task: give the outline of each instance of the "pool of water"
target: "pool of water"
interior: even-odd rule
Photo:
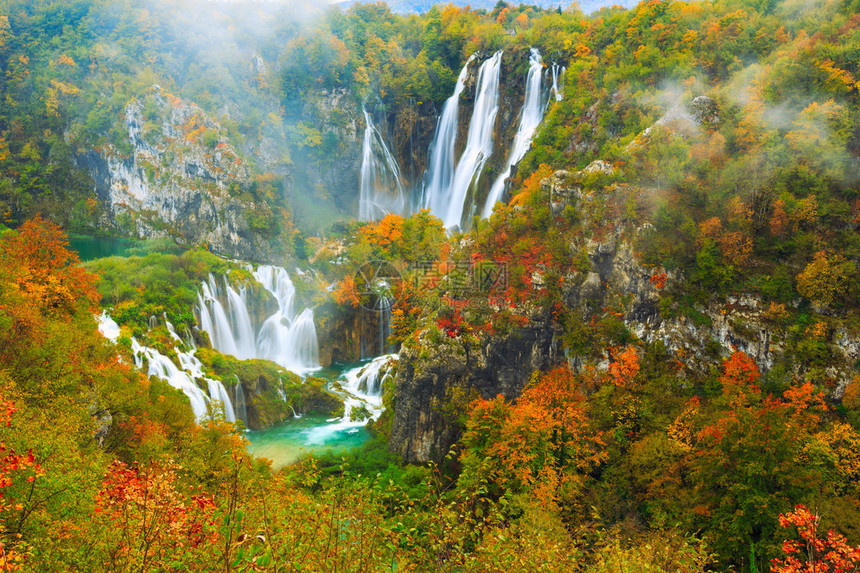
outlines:
[[[270,459],[275,467],[281,467],[297,461],[301,457],[312,453],[317,454],[344,451],[361,445],[370,438],[370,434],[365,427],[344,428],[339,418],[329,420],[324,416],[313,416],[307,415],[265,430],[249,431],[245,435],[250,440],[249,450],[254,456]]]
[[[70,236],[69,239],[70,248],[78,253],[81,260],[86,261],[113,256],[126,256],[129,249],[139,246],[142,242],[129,239],[112,237],[102,237]]]
[[[306,455],[345,451],[358,446],[369,440],[371,436],[366,427],[366,421],[350,421],[348,416],[341,418],[306,415],[265,430],[250,430],[245,434],[250,443],[248,449],[255,456],[270,459],[275,467],[281,467],[292,463]],[[378,394],[370,395],[360,388],[359,381],[362,377],[366,380],[369,372],[377,372],[376,376],[383,376],[378,367],[374,369],[372,365],[380,363],[375,360],[368,360],[358,363],[341,365],[314,371],[313,376],[339,382],[339,388],[333,391],[344,397],[347,408],[364,406],[377,413],[381,412],[381,399]],[[379,357],[383,362],[388,357]]]

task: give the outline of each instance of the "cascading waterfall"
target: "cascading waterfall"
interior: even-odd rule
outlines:
[[[493,147],[493,129],[498,111],[500,75],[502,52],[500,51],[481,65],[478,76],[477,93],[465,148],[457,164],[452,181],[441,202],[443,209],[437,213],[442,219],[445,226],[450,227],[461,224],[467,197],[477,181],[484,166],[492,153]]]
[[[382,386],[385,381],[392,378],[399,358],[397,354],[378,356],[369,363],[344,372],[341,379],[341,395],[344,400],[344,414],[342,418],[330,420],[329,424],[312,428],[306,431],[307,444],[321,444],[326,442],[333,434],[344,431],[351,433],[357,432],[367,424],[368,418],[363,416],[353,419],[353,410],[357,408],[364,408],[370,420],[377,420],[384,409],[382,402]]]
[[[391,300],[387,297],[380,297],[378,303],[379,309],[379,354],[384,355],[388,347],[388,339],[390,335],[391,309]]]
[[[431,149],[430,157],[425,178],[424,195],[422,203],[425,208],[429,208],[434,214],[441,215],[447,207],[445,200],[453,178],[455,167],[455,148],[458,126],[459,99],[464,89],[469,66],[476,57],[474,53],[467,61],[459,74],[453,95],[447,99],[443,107],[442,113],[438,121]]]
[[[363,109],[366,125],[363,144],[363,156],[360,173],[360,186],[359,219],[364,220],[372,220],[380,218],[389,213],[403,213],[405,206],[405,197],[403,192],[400,172],[397,162],[385,144],[383,137],[373,124],[370,114]]]
[[[538,49],[532,48],[530,54],[525,96],[518,129],[513,142],[506,165],[492,186],[482,212],[482,217],[487,218],[491,215],[493,207],[502,197],[505,187],[505,182],[509,176],[511,168],[523,158],[531,145],[532,138],[543,117],[546,107],[543,98],[542,82],[543,62]]]
[[[561,66],[556,62],[553,62],[550,71],[552,84],[551,82],[550,94],[556,101],[560,102],[563,98],[563,94],[559,87],[560,84],[563,83],[563,77],[567,67]]]
[[[302,375],[319,368],[318,345],[312,309],[305,309],[296,316],[294,310],[295,288],[285,269],[269,265],[261,265],[252,272],[255,279],[274,296],[278,304],[278,310],[256,328],[250,316],[247,290],[243,288],[239,294],[230,286],[225,277],[222,288],[212,275],[203,283],[198,298],[198,308],[201,328],[208,333],[214,349],[226,354],[230,354],[242,359],[259,358],[271,360],[292,371]],[[224,300],[227,306],[225,311]]]
[[[209,415],[212,402],[222,402],[226,419],[231,422],[235,421],[232,403],[224,386],[220,381],[208,378],[203,375],[202,364],[195,355],[196,349],[192,343],[189,351],[183,352],[178,346],[174,349],[180,365],[179,367],[169,358],[156,350],[142,345],[132,337],[132,350],[136,367],[143,369],[144,357],[148,363],[147,375],[162,378],[172,386],[182,391],[189,399],[196,418],[200,420]],[[119,325],[104,311],[99,318],[99,331],[112,342],[116,342],[120,334]],[[177,335],[173,326],[165,317],[165,323],[171,337],[181,345],[182,341]],[[208,397],[197,382],[206,384],[209,393]]]

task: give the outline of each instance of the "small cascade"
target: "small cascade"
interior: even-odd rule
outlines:
[[[437,123],[436,131],[431,146],[430,158],[425,176],[423,206],[430,209],[434,214],[442,215],[447,207],[446,197],[452,182],[455,168],[455,148],[458,126],[459,99],[464,89],[469,66],[476,57],[474,53],[467,61],[459,74],[453,95],[447,99],[443,107],[442,113]]]
[[[384,355],[389,347],[388,340],[391,334],[390,329],[392,301],[387,297],[382,296],[378,298],[379,322],[379,355]]]
[[[234,388],[234,401],[235,405],[234,408],[236,416],[239,419],[247,426],[248,420],[245,396],[241,382],[237,377],[237,382]]]
[[[143,368],[144,357],[148,363],[147,376],[156,376],[165,380],[172,386],[180,390],[188,396],[193,412],[198,420],[204,418],[208,412],[209,397],[196,384],[189,373],[179,369],[170,359],[154,349],[140,345],[136,339],[132,338],[132,350],[136,365],[139,369]]]
[[[347,371],[342,375],[341,382],[342,391],[338,392],[344,400],[344,414],[342,418],[330,420],[329,424],[309,429],[306,433],[308,444],[323,444],[334,434],[339,432],[354,433],[367,424],[368,420],[377,420],[383,411],[382,396],[382,387],[385,381],[393,378],[399,358],[397,354],[378,356],[370,362]],[[363,409],[360,415],[354,415],[359,409]]]
[[[566,71],[566,67],[560,66],[557,62],[553,62],[550,70],[551,80],[550,95],[558,102],[562,101],[563,97],[563,93],[559,86],[563,84],[563,78]]]
[[[282,268],[269,265],[261,265],[253,271],[254,278],[275,297],[279,309],[256,327],[250,317],[248,293],[244,288],[239,294],[228,283],[225,276],[223,287],[219,287],[214,277],[210,276],[208,282],[203,282],[198,297],[198,309],[201,328],[208,333],[214,349],[226,354],[230,354],[242,359],[261,358],[273,361],[287,369],[302,375],[319,368],[318,344],[312,309],[305,309],[296,316],[294,308],[295,288],[286,270]]]
[[[226,389],[222,383],[218,380],[206,378],[208,385],[209,395],[213,401],[220,401],[223,406],[226,419],[230,422],[236,422],[236,417],[232,402]]]
[[[98,318],[98,330],[103,336],[115,344],[120,336],[120,329],[118,325],[107,313],[107,311],[103,311],[101,315]]]
[[[546,107],[543,101],[542,79],[543,63],[540,52],[532,47],[529,60],[529,68],[526,81],[526,91],[518,129],[513,142],[506,165],[492,186],[482,212],[482,217],[487,218],[491,215],[493,207],[502,197],[505,187],[505,182],[510,175],[510,169],[523,158],[530,147],[533,135],[543,118]]]
[[[469,192],[473,188],[493,150],[493,130],[499,106],[499,86],[502,52],[498,51],[480,66],[474,109],[470,122],[466,146],[459,160],[449,188],[445,194],[446,200],[442,202],[443,208],[437,215],[441,215],[445,227],[452,227],[461,224],[466,202]]]
[[[389,213],[403,213],[405,206],[405,198],[402,186],[400,170],[396,160],[388,149],[380,132],[376,129],[368,112],[363,109],[366,125],[363,144],[363,155],[360,173],[360,186],[359,219],[364,220],[373,220],[378,219]]]

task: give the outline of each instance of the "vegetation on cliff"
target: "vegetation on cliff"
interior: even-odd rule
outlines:
[[[189,14],[234,21],[236,6],[212,3],[9,0],[0,19],[0,210],[4,225],[0,249],[0,568],[28,570],[117,570],[718,571],[853,571],[860,558],[860,410],[858,280],[860,245],[858,58],[860,19],[856,2],[651,1],[586,16],[574,8],[556,12],[500,3],[491,11],[436,6],[421,16],[398,17],[382,4],[362,4],[276,25],[278,7],[257,5],[221,55],[207,54]],[[317,268],[300,295],[351,312],[378,295],[363,269],[383,262],[391,273],[391,342],[402,350],[397,383],[426,382],[421,400],[388,387],[375,441],[344,459],[309,459],[279,472],[248,454],[242,430],[216,413],[196,422],[183,393],[134,369],[127,338],[114,347],[95,331],[99,304],[109,306],[124,330],[169,353],[172,342],[163,320],[192,331],[198,286],[212,273],[253,286],[246,270],[201,248],[178,254],[103,259],[79,266],[59,227],[35,215],[42,213],[72,230],[92,230],[106,209],[77,165],[80,149],[125,143],[123,110],[157,84],[218,118],[224,134],[196,125],[195,143],[214,149],[225,136],[253,169],[252,182],[227,191],[251,205],[284,200],[279,172],[297,162],[333,167],[352,120],[336,108],[320,120],[321,94],[342,94],[345,107],[367,102],[395,118],[392,132],[412,135],[416,121],[449,96],[457,71],[472,52],[533,47],[566,67],[562,101],[551,101],[545,121],[512,181],[508,201],[464,232],[448,233],[428,211],[332,228],[325,238],[295,235],[285,210],[259,208],[256,232],[271,239],[287,228],[296,254]],[[213,377],[257,385],[261,423],[283,419],[285,403],[331,413],[340,406],[316,380],[302,383],[270,362],[234,360],[212,351],[199,333],[200,357]],[[405,466],[388,449],[397,424],[411,416],[437,425],[405,437],[425,447],[424,465]],[[519,372],[541,351],[533,333],[551,340],[542,371]],[[486,366],[504,358],[518,379],[502,381]],[[151,104],[142,129],[155,129],[165,121]],[[310,197],[330,197],[337,189],[309,189]],[[261,59],[233,48],[246,40]]]

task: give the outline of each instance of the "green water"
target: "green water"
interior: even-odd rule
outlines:
[[[77,252],[82,261],[86,261],[113,256],[125,256],[130,249],[138,247],[141,242],[129,239],[110,237],[98,237],[72,236],[69,238],[70,248]]]
[[[292,463],[310,453],[318,454],[344,451],[361,445],[370,439],[370,432],[363,426],[344,424],[340,418],[335,419],[327,416],[305,415],[300,418],[294,418],[280,425],[262,430],[249,430],[246,435],[250,442],[249,450],[255,457],[262,457],[272,460],[274,467],[281,467]],[[315,371],[312,376],[333,382],[340,380],[344,373],[357,367],[367,365],[371,360],[355,363],[335,365]]]
[[[326,416],[313,416],[307,415],[272,428],[247,432],[246,436],[250,442],[249,450],[256,457],[269,458],[275,467],[281,467],[294,462],[303,456],[312,453],[317,454],[342,451],[359,446],[370,438],[370,434],[366,428],[339,428],[341,421],[327,422]]]

